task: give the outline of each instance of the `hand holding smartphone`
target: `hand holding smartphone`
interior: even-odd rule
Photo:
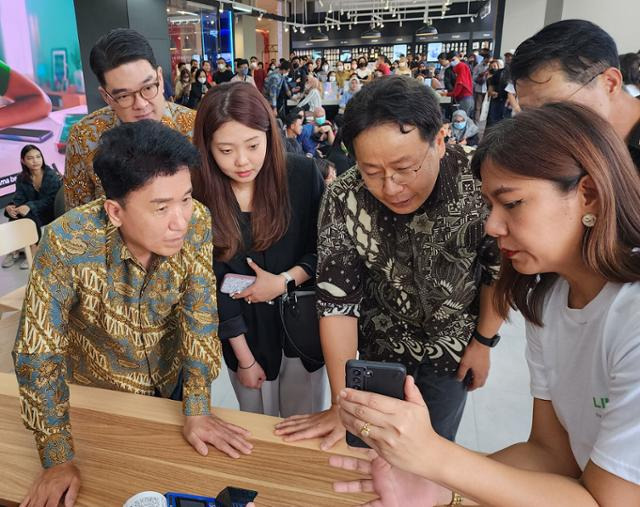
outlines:
[[[227,294],[232,294],[243,291],[250,286],[255,282],[256,278],[255,276],[235,274],[236,273],[227,273],[224,277],[222,283],[220,287],[220,292]]]
[[[350,388],[379,394],[404,400],[404,387],[406,376],[406,369],[404,365],[397,363],[380,362],[356,360],[349,360],[346,364],[346,387]],[[371,447],[358,437],[347,431],[346,437],[346,441],[349,446],[367,448]]]

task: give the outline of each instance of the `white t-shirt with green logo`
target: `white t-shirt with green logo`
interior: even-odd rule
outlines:
[[[546,296],[543,313],[543,328],[527,323],[527,356],[531,377],[531,393],[536,398],[551,401],[560,422],[568,433],[572,450],[578,466],[584,470],[589,460],[610,473],[636,484],[640,484],[640,283],[617,284],[609,282],[592,301],[582,309],[572,309],[568,307],[569,284],[563,279],[559,279]]]

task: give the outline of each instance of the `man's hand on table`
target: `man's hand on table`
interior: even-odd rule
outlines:
[[[58,506],[64,494],[64,507],[72,507],[76,501],[80,487],[80,474],[77,468],[72,462],[67,462],[43,470],[31,487],[25,498],[20,505],[20,507],[41,507]]]
[[[249,455],[252,451],[253,445],[246,440],[250,435],[249,431],[238,426],[228,423],[213,415],[202,415],[200,416],[186,416],[183,430],[183,434],[185,438],[197,452],[204,456],[208,454],[208,444],[234,458],[239,458],[241,454]]]
[[[337,405],[333,405],[330,409],[313,414],[291,416],[275,426],[275,434],[283,437],[284,441],[290,442],[321,437],[324,437],[320,447],[323,451],[331,448],[339,441],[345,439],[346,431],[340,419]]]

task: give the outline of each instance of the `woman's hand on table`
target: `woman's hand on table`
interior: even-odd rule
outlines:
[[[363,492],[375,494],[379,497],[362,507],[383,507],[430,506],[449,503],[451,496],[450,491],[429,480],[391,466],[388,462],[370,450],[368,454],[369,459],[360,459],[351,457],[331,456],[328,461],[332,467],[362,473],[366,478],[349,481],[333,482],[334,491],[342,493],[358,493]]]
[[[254,283],[246,289],[231,296],[234,299],[244,299],[248,303],[261,303],[271,301],[277,298],[283,294],[285,290],[285,280],[283,276],[277,275],[269,272],[259,267],[252,259],[248,258],[247,263],[254,271],[256,275],[256,279]]]
[[[413,377],[408,376],[405,382],[405,401],[372,393],[350,389],[341,390],[338,403],[340,408],[339,415],[346,429],[361,438],[375,450],[383,458],[394,466],[421,476],[434,479],[438,468],[448,459],[443,447],[443,439],[435,433],[431,425],[428,410],[420,392],[416,386]],[[368,431],[362,433],[366,423]]]
[[[213,447],[233,458],[239,458],[241,454],[249,455],[252,451],[253,445],[246,440],[251,435],[249,431],[238,426],[228,423],[213,415],[202,415],[200,416],[186,416],[183,430],[183,434],[185,438],[199,454],[206,456],[208,453],[208,444],[212,445]]]
[[[333,405],[330,409],[317,413],[302,415],[297,415],[289,417],[275,426],[275,434],[282,437],[285,442],[292,442],[321,437],[325,437],[319,447],[323,450],[331,449],[338,441],[346,439],[346,431],[340,420],[337,405]]]
[[[80,487],[80,473],[71,461],[43,469],[19,507],[40,507],[58,505],[62,499],[64,507],[72,507],[76,501]]]

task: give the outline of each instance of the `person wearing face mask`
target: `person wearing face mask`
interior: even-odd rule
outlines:
[[[441,67],[440,71],[437,77],[438,79],[443,85],[447,92],[454,90],[456,77],[447,54],[443,52],[438,57],[438,62],[440,63]]]
[[[358,68],[358,63],[356,59],[352,59],[350,63],[351,74],[352,73],[354,73]]]
[[[330,71],[327,77],[327,81],[323,84],[324,100],[338,100],[340,91],[337,81],[336,72],[334,71]]]
[[[475,122],[469,118],[465,111],[461,110],[457,110],[452,114],[451,133],[449,143],[470,146],[477,146],[479,142],[479,129]]]
[[[174,99],[175,103],[183,105],[187,105],[191,88],[190,73],[186,68],[183,68],[180,73],[179,79],[175,82],[175,94]]]
[[[255,86],[257,86],[253,78],[249,72],[249,62],[245,59],[238,59],[238,71],[235,76],[231,80],[231,82],[242,82],[249,83]]]
[[[475,105],[473,95],[473,82],[470,69],[466,63],[460,61],[459,57],[455,52],[451,52],[446,56],[456,76],[454,89],[446,92],[446,96],[451,96],[454,101],[459,104],[459,108],[465,111],[469,117],[473,117]]]
[[[192,109],[197,109],[200,102],[204,96],[212,87],[207,81],[206,71],[203,69],[199,69],[195,75],[195,81],[191,87],[191,89],[187,106]]]
[[[256,86],[261,93],[263,93],[264,82],[266,78],[266,74],[262,65],[262,62],[258,62],[257,57],[252,56],[250,60],[250,71],[253,78]]]
[[[254,87],[235,83],[215,88],[205,99],[197,115],[194,142],[203,156],[200,169],[192,172],[194,197],[210,208],[214,241],[213,266],[216,275],[220,339],[231,382],[242,410],[276,416],[304,413],[310,407],[324,407],[329,404],[325,394],[327,382],[325,369],[299,358],[287,342],[282,342],[284,331],[277,304],[267,304],[278,299],[291,285],[298,286],[315,279],[317,223],[318,209],[324,186],[321,176],[312,159],[285,153],[280,132],[268,103]],[[224,278],[228,273],[256,276],[256,281],[241,293],[227,294],[220,290]]]
[[[345,84],[349,77],[349,71],[345,68],[345,64],[342,62],[338,62],[336,66],[336,70],[335,74],[339,89],[342,90]]]
[[[358,66],[356,72],[357,76],[361,81],[369,79],[372,73],[370,69],[367,66],[367,59],[364,57],[360,57],[358,60]]]
[[[329,68],[329,64],[325,61],[323,59],[320,70],[316,72],[316,74],[318,78],[321,82],[322,83],[326,82],[328,79]]]
[[[225,82],[229,82],[233,77],[233,72],[228,68],[227,63],[223,58],[218,58],[217,63],[217,69],[213,77],[216,84],[221,84]]]

